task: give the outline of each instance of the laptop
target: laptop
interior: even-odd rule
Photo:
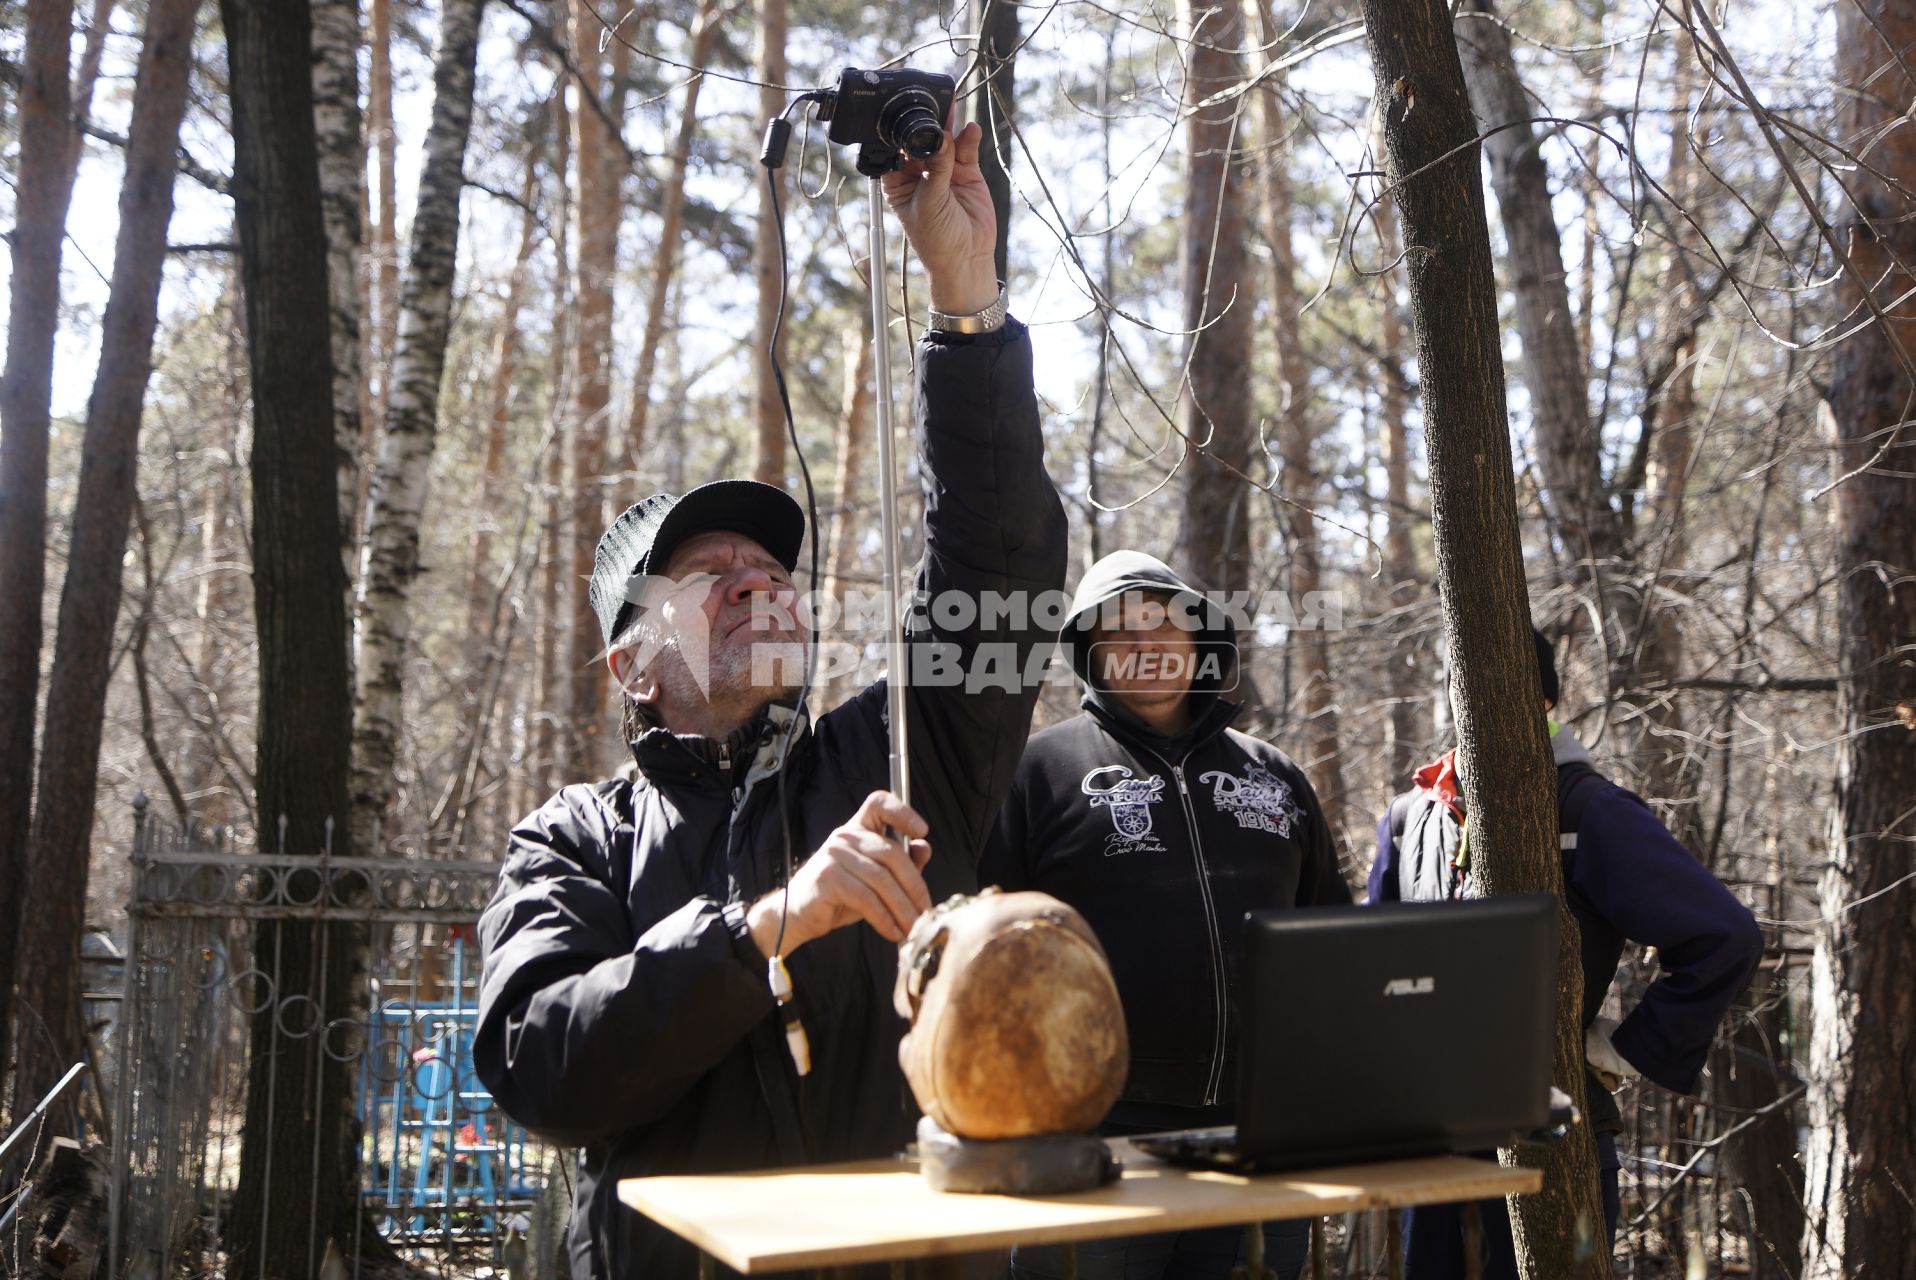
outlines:
[[[1135,1137],[1132,1145],[1167,1162],[1245,1172],[1485,1150],[1545,1129],[1551,1118],[1551,1066],[1557,950],[1557,903],[1549,895],[1521,895],[1442,904],[1392,904],[1249,913],[1240,986],[1237,1125]]]

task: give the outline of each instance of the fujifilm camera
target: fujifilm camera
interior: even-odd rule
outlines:
[[[898,168],[900,153],[922,160],[935,156],[943,146],[945,125],[955,93],[955,82],[950,76],[906,68],[879,70],[847,69],[842,73],[836,90],[820,96],[818,117],[828,123],[831,142],[859,146],[858,170],[869,177]]]

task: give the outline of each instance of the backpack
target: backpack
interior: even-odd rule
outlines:
[[[1457,854],[1464,841],[1464,825],[1447,806],[1414,790],[1395,797],[1389,808],[1391,834],[1398,850],[1397,874],[1400,899],[1407,902],[1463,901],[1477,895],[1466,868],[1457,864]],[[1568,863],[1576,851],[1583,814],[1590,798],[1611,783],[1586,762],[1574,761],[1557,767],[1557,805],[1560,848]]]

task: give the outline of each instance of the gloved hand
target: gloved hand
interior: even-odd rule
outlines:
[[[1584,1044],[1587,1064],[1605,1088],[1613,1092],[1620,1089],[1625,1079],[1634,1077],[1640,1073],[1615,1047],[1612,1037],[1619,1024],[1616,1020],[1599,1015],[1585,1031]]]

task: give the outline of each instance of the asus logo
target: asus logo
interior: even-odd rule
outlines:
[[[1383,996],[1407,996],[1428,994],[1434,991],[1434,977],[1424,976],[1415,978],[1397,978],[1387,981],[1383,990]]]

